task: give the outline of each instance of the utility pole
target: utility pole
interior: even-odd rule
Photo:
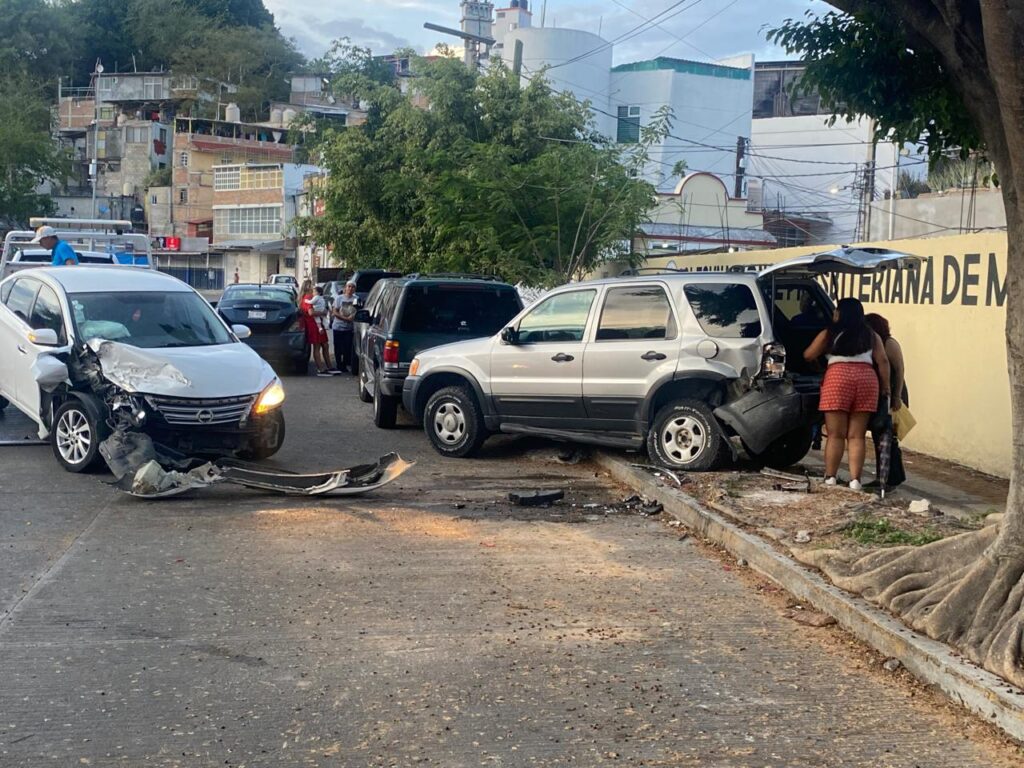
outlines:
[[[489,54],[490,47],[497,42],[489,35],[493,21],[493,2],[475,2],[471,0],[464,0],[461,4],[462,11],[461,28],[458,30],[426,22],[423,28],[460,38],[464,43],[464,63],[472,70],[479,68],[482,59]],[[480,46],[484,46],[484,50],[480,51]]]
[[[100,124],[99,119],[99,109],[100,77],[104,69],[99,59],[97,59],[94,74],[94,115],[93,158],[90,164],[90,174],[92,182],[92,210],[91,217],[97,219],[97,196],[99,161],[98,155]]]
[[[737,137],[736,154],[735,177],[734,193],[733,197],[739,199],[744,197],[745,165],[745,154],[747,139],[741,136]]]

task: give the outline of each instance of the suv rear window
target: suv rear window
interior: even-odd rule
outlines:
[[[409,285],[406,290],[399,330],[410,333],[447,334],[464,334],[475,337],[489,336],[495,334],[521,310],[517,292],[510,288],[498,289],[491,287],[467,285]]]
[[[712,337],[725,338],[757,338],[762,332],[760,316],[753,293],[748,286],[734,283],[703,283],[689,285],[684,288],[685,295],[703,331]]]

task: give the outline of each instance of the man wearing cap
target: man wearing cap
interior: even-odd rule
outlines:
[[[75,265],[79,263],[77,255],[69,244],[59,239],[53,227],[49,226],[40,226],[36,232],[36,236],[30,243],[39,244],[52,252],[51,266]]]

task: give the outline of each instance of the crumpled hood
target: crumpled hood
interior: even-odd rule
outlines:
[[[246,345],[239,342],[221,345],[159,349],[143,349],[119,343],[97,340],[89,341],[89,346],[98,354],[103,374],[109,381],[127,392],[186,398],[222,398],[260,393],[276,376],[268,364]]]

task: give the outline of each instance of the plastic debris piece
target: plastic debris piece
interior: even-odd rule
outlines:
[[[563,499],[565,494],[563,490],[536,490],[530,491],[509,492],[508,496],[509,500],[515,505],[524,507],[541,506],[552,504]]]
[[[913,500],[909,506],[909,512],[913,514],[925,514],[929,513],[930,507],[930,501],[927,499]]]
[[[811,540],[811,536],[810,531],[806,530],[800,530],[795,534],[794,541],[797,543],[809,543]]]

